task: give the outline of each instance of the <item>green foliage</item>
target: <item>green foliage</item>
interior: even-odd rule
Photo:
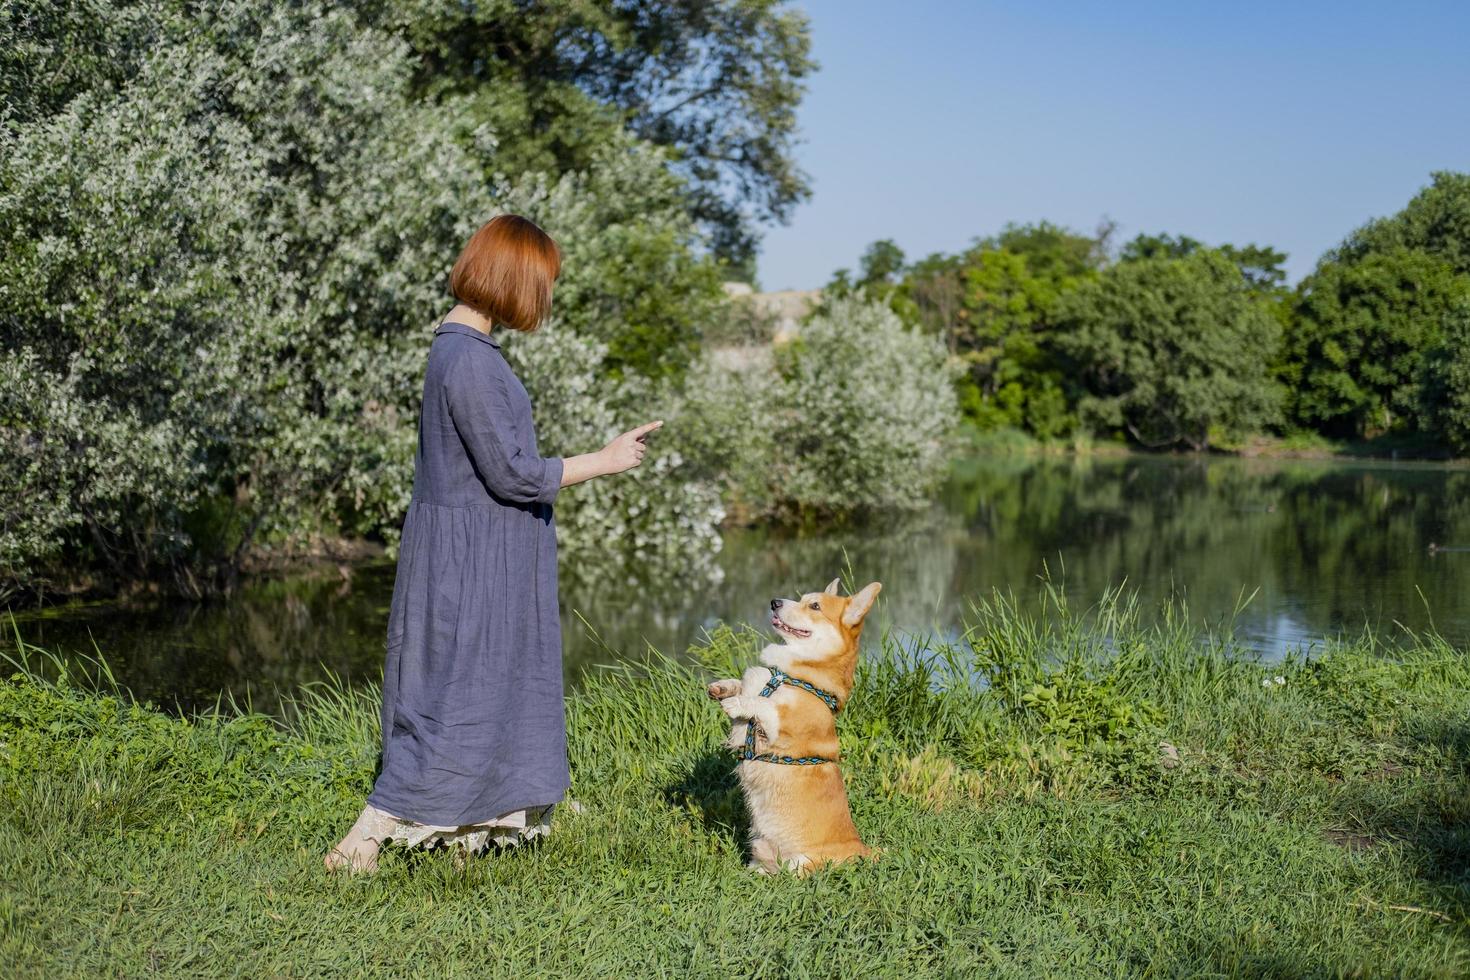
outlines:
[[[1450,313],[1446,320],[1440,343],[1425,355],[1425,382],[1421,388],[1421,425],[1442,437],[1455,452],[1470,456],[1470,300],[1466,300]]]
[[[669,424],[650,440],[653,448],[643,465],[618,479],[591,481],[558,499],[558,539],[564,580],[583,582],[669,581],[677,576],[696,583],[714,574],[714,558],[719,548],[718,525],[725,515],[716,474],[704,469],[689,449],[690,436],[676,410],[678,389],[633,374],[611,383],[607,375],[607,347],[554,324],[530,336],[514,338],[505,346],[530,394],[539,434],[544,432],[543,453],[568,454],[598,447],[620,432],[642,421],[664,418]]]
[[[1107,276],[1125,283],[1120,267],[1138,265],[1161,269],[1169,262],[1220,259],[1234,267],[1255,312],[1224,296],[1242,292],[1213,274],[1188,276],[1178,265],[1171,285],[1142,283],[1158,273],[1136,275],[1136,309],[1106,308],[1098,300],[1108,289],[1089,285],[1108,264],[1110,225],[1087,237],[1047,223],[1010,226],[956,255],[935,254],[905,266],[902,253],[887,239],[871,244],[857,276],[840,269],[826,289],[823,304],[859,293],[886,304],[905,320],[939,336],[969,367],[956,388],[962,415],[977,430],[1016,429],[1050,442],[1088,425],[1125,433],[1145,446],[1228,446],[1281,420],[1277,395],[1264,374],[1238,375],[1242,365],[1256,372],[1260,350],[1270,359],[1269,373],[1285,390],[1285,419],[1327,438],[1414,438],[1433,450],[1431,439],[1462,452],[1465,442],[1451,409],[1455,353],[1440,342],[1442,324],[1470,289],[1470,175],[1441,172],[1399,214],[1371,222],[1349,236],[1293,294],[1285,288],[1284,253],[1262,244],[1208,246],[1188,235],[1142,234],[1122,246]],[[1121,332],[1149,338],[1126,369],[1118,362],[1122,348],[1101,353],[1106,337]],[[1117,314],[1140,315],[1150,305],[1148,326],[1121,322]],[[1236,341],[1253,345],[1249,351],[1232,355]]]
[[[1290,394],[1290,415],[1331,435],[1365,436],[1398,429],[1413,429],[1418,425],[1425,352],[1440,342],[1443,322],[1453,308],[1470,296],[1470,276],[1459,275],[1446,261],[1424,251],[1400,249],[1367,252],[1350,260],[1326,261],[1301,285],[1285,343],[1283,377]]]
[[[1075,421],[1062,393],[1063,377],[1050,343],[1051,316],[1061,295],[1081,280],[1070,277],[1059,280],[1033,274],[1028,256],[1004,250],[991,250],[975,255],[965,272],[966,294],[964,328],[957,332],[956,342],[971,368],[965,406],[967,415],[983,428],[1022,427],[1042,438],[1054,438],[1072,427]]]
[[[900,288],[895,308],[909,312],[910,318],[948,336],[949,346],[963,358],[969,369],[959,389],[964,416],[981,428],[1020,427],[1045,440],[1060,437],[1075,428],[1076,420],[1066,389],[1066,380],[1054,346],[1054,314],[1061,296],[1096,274],[1104,258],[1106,230],[1091,238],[1045,222],[1034,225],[1008,225],[998,235],[977,242],[969,251],[950,258],[934,255],[913,267]]]
[[[1458,274],[1470,274],[1470,173],[1439,171],[1432,174],[1431,185],[1421,190],[1398,214],[1370,222],[1350,234],[1338,248],[1328,256],[1328,260],[1352,264],[1371,255],[1395,253],[1406,250],[1424,252],[1441,260]]]
[[[1058,345],[1077,365],[1077,376],[1086,392],[1078,406],[1084,418],[1100,429],[1124,429],[1140,444],[1153,447],[1184,445],[1197,450],[1209,446],[1213,427],[1246,432],[1276,421],[1280,394],[1267,374],[1280,336],[1277,323],[1254,298],[1236,266],[1219,252],[1207,251],[1181,259],[1153,258],[1121,263],[1074,290],[1061,301],[1057,317]]]
[[[1119,261],[1125,262],[1156,258],[1184,258],[1206,248],[1203,242],[1186,235],[1176,237],[1167,233],[1154,234],[1142,233],[1123,246],[1119,253]]]
[[[1371,641],[1328,645],[1309,660],[1264,669],[1229,643],[1176,627],[1143,629],[1112,599],[1086,611],[1059,611],[1055,595],[1039,607],[983,602],[969,636],[947,644],[868,635],[854,695],[839,720],[845,779],[857,827],[883,858],[810,877],[757,879],[742,867],[743,802],[723,740],[729,723],[704,695],[704,682],[750,664],[762,638],[721,627],[687,664],[670,660],[598,671],[568,702],[569,752],[580,813],[558,810],[553,835],[536,846],[454,863],[449,854],[387,852],[375,877],[337,880],[322,873],[319,858],[352,821],[372,780],[377,748],[376,693],[318,689],[304,697],[286,724],[228,711],[184,720],[109,695],[20,673],[0,684],[0,945],[11,974],[217,972],[221,962],[246,975],[503,973],[748,976],[774,972],[865,975],[1005,972],[1021,976],[1220,973],[1458,975],[1470,968],[1464,869],[1467,786],[1463,709],[1470,685],[1464,654],[1422,637],[1387,656]],[[980,670],[1027,682],[1039,668],[1055,680],[1055,700],[982,683]]]
[[[770,494],[779,507],[825,514],[921,506],[946,466],[949,433],[956,419],[951,367],[943,347],[934,339],[908,327],[888,309],[856,298],[837,302],[828,313],[806,324],[798,338],[775,352],[778,383],[770,387],[769,428],[774,449],[769,468]]]
[[[838,300],[769,357],[735,365],[714,357],[706,360],[692,376],[680,413],[690,427],[688,451],[725,480],[734,507],[744,516],[788,514],[838,516],[893,508],[911,509],[922,505],[944,470],[957,416],[948,356],[936,339],[907,327],[890,309],[857,296]]]
[[[829,313],[834,303],[860,296],[889,304],[908,320],[912,320],[911,312],[899,290],[905,267],[905,254],[891,239],[882,239],[869,244],[860,257],[856,279],[849,268],[838,268],[821,291],[818,303],[809,311],[808,319]]]
[[[1447,320],[1470,293],[1470,174],[1435,172],[1430,183],[1397,214],[1369,222],[1349,235],[1300,286],[1288,330],[1281,376],[1291,390],[1290,411],[1295,420],[1334,436],[1369,436],[1420,431],[1455,448],[1464,446],[1455,428],[1452,389],[1453,342],[1442,336]]]
[[[1058,672],[1045,683],[1037,682],[1022,696],[1022,706],[1039,717],[1041,734],[1056,739],[1060,746],[1068,750],[1108,750],[1121,743],[1136,743],[1159,719],[1158,711],[1146,703],[1136,705],[1119,697],[1111,678],[1096,679],[1075,668]]]
[[[1009,223],[997,234],[976,243],[980,250],[1002,250],[1024,256],[1032,274],[1053,282],[1083,279],[1106,263],[1108,244],[1114,231],[1110,223],[1102,224],[1093,236],[1084,235],[1044,220],[1034,224]]]
[[[196,572],[225,575],[251,535],[307,532],[326,509],[355,530],[379,527],[402,510],[412,443],[412,399],[406,362],[427,311],[438,305],[445,262],[489,203],[473,164],[443,155],[452,121],[405,99],[409,63],[391,39],[359,29],[349,16],[308,6],[289,11],[240,1],[215,10],[207,31],[182,14],[163,17],[134,77],[78,93],[57,115],[6,135],[0,170],[0,313],[8,371],[32,373],[37,383],[9,397],[7,484],[42,485],[69,504],[66,520],[36,522],[8,498],[6,526],[30,543],[0,556],[4,579],[25,579],[38,573],[30,556],[60,554],[128,578],[171,568],[182,586],[197,591]],[[204,555],[182,530],[205,500],[234,499],[245,516],[241,536]]]
[[[1076,302],[1063,314],[1063,300],[1097,277],[1106,264],[1112,227],[1104,224],[1093,237],[1082,235],[1043,221],[1034,225],[1010,225],[957,256],[932,255],[908,268],[898,286],[888,282],[895,255],[890,241],[873,243],[864,262],[882,272],[853,282],[841,270],[826,292],[833,297],[859,291],[883,300],[904,318],[942,336],[969,368],[958,389],[962,413],[977,429],[1020,429],[1045,440],[1055,440],[1078,429],[1078,388],[1065,352],[1094,343],[1119,325],[1093,322],[1086,337],[1065,336],[1079,327]],[[1247,291],[1267,316],[1283,318],[1283,253],[1257,245],[1210,250],[1189,236],[1141,235],[1121,249],[1121,265],[1185,258],[1208,252],[1236,266]],[[1274,417],[1274,410],[1251,395],[1240,400],[1228,391],[1216,391],[1219,403],[1203,409],[1204,416],[1224,412],[1225,426],[1258,425]],[[1255,340],[1271,340],[1260,319],[1229,304],[1225,315],[1241,319],[1223,333],[1256,332]],[[1128,428],[1110,401],[1088,400],[1087,422]],[[1209,421],[1202,430],[1186,437],[1168,431],[1158,444],[1206,444]],[[1181,355],[1179,367],[1213,352],[1196,344],[1195,352]],[[1156,339],[1172,332],[1170,325],[1160,324],[1153,330]],[[1203,321],[1221,312],[1218,308],[1198,314]],[[1157,377],[1171,368],[1161,362],[1152,373]],[[1176,306],[1193,302],[1194,296],[1174,300]],[[1213,373],[1218,382],[1229,372],[1228,368]],[[1142,430],[1128,429],[1136,440]]]
[[[556,298],[557,329],[505,344],[512,358],[524,347],[543,443],[551,453],[585,453],[670,402],[699,344],[698,328],[719,304],[718,272],[701,248],[683,189],[660,153],[621,135],[604,142],[587,171],[489,186],[499,151],[487,129],[468,130],[453,105],[425,102],[414,94],[415,56],[400,42],[339,9],[238,0],[202,13],[172,4],[39,10],[21,25],[31,42],[6,63],[5,85],[20,90],[41,75],[56,84],[15,109],[25,124],[0,133],[0,374],[10,382],[0,394],[0,590],[61,584],[99,572],[111,583],[164,576],[193,594],[228,583],[246,551],[262,542],[288,549],[323,533],[394,537],[409,496],[426,328],[446,304],[443,276],[469,231],[497,211],[514,208],[540,220],[562,240],[568,262]],[[620,490],[580,488],[557,521],[570,559],[602,554],[614,566],[629,556],[710,555],[721,510],[712,483],[694,480],[675,450],[652,461]],[[136,43],[86,77],[86,39],[104,36]]]
[[[925,331],[944,338],[952,352],[958,348],[952,331],[960,317],[970,315],[965,310],[966,286],[964,254],[950,255],[935,253],[909,265],[898,294],[906,304],[905,318],[917,324]]]
[[[461,114],[513,139],[495,162],[496,170],[514,175],[530,170],[556,174],[594,169],[604,147],[625,133],[669,150],[669,168],[680,177],[686,208],[702,225],[720,255],[739,263],[754,253],[756,221],[784,220],[811,191],[793,157],[797,107],[812,71],[808,18],[779,0],[670,0],[633,4],[596,0],[535,4],[506,0],[450,5],[432,0],[390,0],[355,5],[364,19],[405,39],[416,56],[416,81],[422,92],[454,104]]]
[[[856,283],[858,289],[874,289],[892,285],[903,270],[905,263],[904,252],[890,239],[884,239],[871,243],[860,258],[860,278]]]
[[[1225,244],[1216,249],[1226,258],[1236,264],[1248,284],[1263,295],[1274,295],[1283,291],[1286,275],[1283,265],[1288,256],[1274,248],[1252,244],[1242,247]],[[1176,237],[1166,234],[1141,234],[1124,246],[1118,259],[1125,262],[1151,258],[1183,258],[1209,248],[1205,244],[1188,236]]]
[[[12,131],[59,113],[75,96],[100,84],[117,87],[136,74],[157,35],[158,24],[169,4],[155,0],[8,0],[0,4],[0,122]]]
[[[702,347],[699,326],[713,318],[722,298],[717,264],[696,252],[701,242],[686,208],[679,182],[664,170],[662,154],[623,138],[595,153],[588,171],[566,174],[555,181],[532,177],[516,187],[501,190],[501,207],[521,213],[553,230],[563,249],[563,272],[556,289],[554,312],[560,322],[583,337],[606,346],[603,375],[612,383],[630,375],[677,382]]]

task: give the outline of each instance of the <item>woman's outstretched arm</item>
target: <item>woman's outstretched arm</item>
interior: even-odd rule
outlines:
[[[647,448],[645,440],[647,435],[661,427],[664,422],[660,420],[637,427],[618,436],[602,449],[592,453],[564,458],[560,487],[564,487],[587,481],[597,477],[619,473],[639,465]]]

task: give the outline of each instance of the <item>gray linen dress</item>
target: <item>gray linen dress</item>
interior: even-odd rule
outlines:
[[[405,520],[389,621],[382,710],[383,766],[367,804],[406,820],[450,827],[480,823],[516,810],[557,803],[569,787],[564,710],[553,502],[561,484],[563,460],[539,456],[528,395],[493,340],[467,325],[450,322],[438,327],[428,355],[412,500]]]

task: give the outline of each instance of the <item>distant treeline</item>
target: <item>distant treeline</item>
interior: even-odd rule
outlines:
[[[911,264],[892,241],[877,241],[866,250],[856,275],[841,269],[825,291],[828,297],[860,292],[888,303],[905,321],[939,335],[968,368],[960,384],[963,413],[980,429],[1015,427],[1047,440],[1082,432],[1120,437],[1140,446],[1204,448],[1250,434],[1310,432],[1336,439],[1363,439],[1390,434],[1460,453],[1470,452],[1470,174],[1441,172],[1401,211],[1352,231],[1294,290],[1285,286],[1284,253],[1267,246],[1208,245],[1187,236],[1144,234],[1115,249],[1111,225],[1090,236],[1050,224],[1012,225],[957,254],[935,254]]]

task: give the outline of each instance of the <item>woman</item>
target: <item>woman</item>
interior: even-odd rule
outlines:
[[[560,248],[528,219],[503,214],[476,231],[451,271],[450,287],[458,302],[436,331],[429,351],[412,499],[405,521],[390,616],[383,687],[381,772],[357,822],[324,860],[328,869],[374,870],[381,843],[393,838],[412,846],[442,841],[476,850],[488,841],[506,845],[547,832],[551,808],[568,788],[553,502],[560,488],[636,467],[644,456],[646,435],[663,424],[657,421],[623,433],[598,452],[563,459],[539,456],[528,397],[491,335],[499,327],[532,332],[547,318],[560,265]]]

